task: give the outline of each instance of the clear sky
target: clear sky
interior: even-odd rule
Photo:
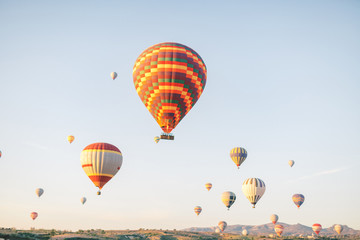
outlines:
[[[273,213],[278,213],[280,222],[309,225],[320,223],[326,228],[338,223],[360,230],[359,184],[360,152],[360,1],[299,1],[24,1],[0,1],[0,149],[3,153],[0,162],[0,226],[21,228],[92,229],[134,229],[143,228],[180,229],[188,227],[211,227],[223,219],[229,224],[266,224]],[[161,141],[156,145],[152,139],[162,131],[139,99],[133,84],[132,67],[139,54],[151,45],[168,41],[182,43],[192,48],[201,55],[207,66],[208,78],[204,92],[194,107],[174,130],[175,141]],[[85,174],[80,164],[80,153],[85,146],[95,142],[108,142],[118,147],[123,152],[123,166],[116,176],[104,187],[101,196],[96,195],[97,189]],[[268,185],[265,193],[254,210],[241,191],[242,182],[249,177],[259,177]],[[236,146],[247,148],[248,157],[238,170],[229,157],[230,149]],[[228,212],[219,197],[223,191],[233,191],[238,197]],[[295,193],[305,194],[305,202],[299,211],[290,198]],[[42,187],[46,193],[39,199],[35,194],[36,187]],[[193,211],[195,205],[201,205],[204,211],[197,217]],[[208,193],[203,185],[207,182],[213,182],[213,189]],[[33,222],[29,216],[32,211],[39,212],[39,217]],[[65,138],[72,133],[76,138],[71,146]],[[120,75],[114,82],[109,76],[114,70]],[[288,166],[288,159],[296,160],[293,169]],[[89,200],[82,206],[80,200],[84,195]]]

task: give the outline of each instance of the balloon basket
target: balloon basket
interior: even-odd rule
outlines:
[[[163,133],[160,135],[160,139],[169,140],[174,140],[174,135],[165,133]]]

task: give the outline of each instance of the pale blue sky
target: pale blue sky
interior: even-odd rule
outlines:
[[[360,230],[360,208],[356,203],[359,198],[360,120],[360,1],[350,1],[118,1],[0,1],[0,149],[3,155],[0,161],[0,181],[3,185],[0,195],[0,226],[23,228],[87,229],[92,228],[117,229],[160,228],[165,229],[214,226],[223,219],[229,224],[267,224],[272,213],[278,214],[281,222],[311,225],[316,222],[328,227],[334,224],[345,224]],[[173,41],[187,45],[199,53],[207,65],[208,77],[204,92],[195,106],[174,130],[175,141],[153,143],[153,137],[159,135],[161,131],[136,94],[132,79],[132,67],[139,54],[149,46],[165,41]],[[123,152],[124,160],[122,170],[104,187],[102,196],[97,196],[95,188],[80,166],[80,152],[86,145],[100,141],[112,143]],[[242,182],[249,177],[259,177],[267,184],[267,190],[254,210],[241,191]],[[237,145],[247,149],[249,156],[238,171],[229,156],[229,150]],[[219,197],[223,191],[233,191],[238,197],[228,212]],[[299,211],[291,200],[293,193],[304,193],[306,200]],[[37,187],[44,188],[45,194],[39,199],[34,195]],[[203,206],[203,212],[197,217],[193,211],[195,205]],[[76,135],[74,143],[69,145],[65,138],[70,134]],[[209,193],[204,188],[205,182],[212,182],[214,187]],[[40,216],[33,222],[28,215],[35,210]],[[111,81],[110,74],[114,70],[119,75],[116,81]],[[79,201],[84,195],[89,199],[83,207]],[[296,160],[293,169],[286,164],[289,159]]]

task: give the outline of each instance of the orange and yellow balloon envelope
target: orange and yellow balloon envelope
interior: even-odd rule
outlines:
[[[38,216],[38,213],[36,212],[32,212],[30,215],[30,217],[33,219],[31,220],[35,220]]]
[[[70,144],[74,141],[75,137],[71,135],[70,134],[67,138],[67,139]]]

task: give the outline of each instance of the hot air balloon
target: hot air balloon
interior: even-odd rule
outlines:
[[[2,155],[2,154],[1,150],[0,153],[0,159]]]
[[[258,178],[248,178],[248,179],[244,181],[242,186],[242,190],[244,194],[253,206],[254,209],[256,204],[263,195],[266,189],[265,183],[260,179]]]
[[[207,183],[206,182],[205,187],[209,192],[212,187],[212,184],[211,183]]]
[[[87,200],[85,197],[82,197],[80,200],[83,205]]]
[[[162,139],[174,140],[174,136],[170,134],[171,132],[185,116],[196,103],[204,90],[206,82],[207,72],[205,64],[199,54],[187,46],[178,43],[166,42],[151,46],[144,51],[137,59],[134,65],[133,72],[133,79],[136,91],[144,104],[164,132],[160,137]]]
[[[247,236],[248,234],[248,232],[245,228],[242,232],[243,237],[244,236]]]
[[[274,214],[273,213],[270,217],[271,222],[274,224],[276,224],[276,223],[278,220],[278,215]]]
[[[235,201],[236,199],[236,195],[232,192],[228,191],[223,193],[222,194],[221,199],[222,201],[228,209],[229,211],[229,209]]]
[[[239,170],[239,167],[245,160],[247,156],[247,152],[244,148],[238,147],[234,147],[230,152],[230,156],[232,160],[236,165],[238,168]]]
[[[284,226],[282,225],[275,225],[274,229],[278,236],[280,237],[282,235],[284,228]]]
[[[343,230],[343,229],[342,225],[337,224],[337,225],[334,226],[334,230],[340,235]]]
[[[160,140],[160,139],[157,135],[155,138],[154,136],[154,140],[157,144]]]
[[[70,144],[74,141],[75,137],[71,135],[70,134],[67,138],[67,139]]]
[[[319,234],[322,229],[322,228],[321,224],[316,223],[312,225],[312,229],[318,236]]]
[[[33,219],[31,220],[35,220],[38,216],[38,213],[36,212],[32,212],[30,215],[30,217]]]
[[[45,191],[41,188],[37,188],[35,191],[36,194],[39,198],[44,192]]]
[[[220,221],[218,224],[218,226],[222,233],[226,228],[227,226],[227,223],[224,221]]]
[[[122,165],[123,159],[121,151],[115,146],[107,143],[93,143],[84,148],[81,154],[80,159],[82,167],[86,174],[94,184],[95,186],[99,188],[98,195],[102,194],[100,191],[107,182],[118,172]]]
[[[200,206],[196,206],[194,209],[195,213],[198,215],[201,213],[202,209]]]
[[[293,166],[295,162],[293,160],[289,160],[288,163],[291,168]]]
[[[117,76],[117,73],[115,72],[111,72],[111,74],[110,75],[113,80],[115,80]]]
[[[292,199],[295,205],[299,208],[300,208],[300,207],[303,203],[305,199],[304,195],[300,194],[294,194],[292,197]]]
[[[216,226],[215,233],[220,233],[222,231],[217,227]]]

